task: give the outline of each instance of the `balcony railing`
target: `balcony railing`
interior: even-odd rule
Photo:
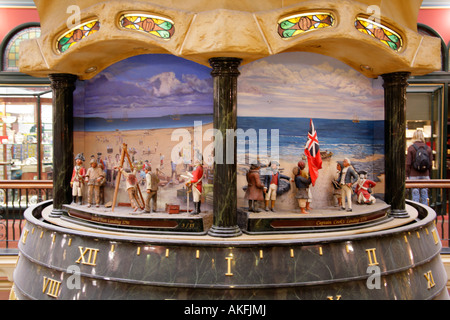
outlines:
[[[448,204],[450,197],[450,179],[433,179],[429,180],[406,180],[407,198],[411,199],[411,189],[416,188],[427,188],[429,197],[428,201],[428,205],[436,212],[437,216],[435,223],[440,236],[443,248],[442,252],[447,254],[450,253],[449,220],[449,204]]]
[[[51,180],[2,180],[0,183],[0,254],[10,252],[17,252],[17,244],[20,238],[22,229],[25,224],[23,214],[28,207],[42,201],[52,199],[53,183]],[[450,180],[441,180],[435,179],[431,180],[406,180],[407,198],[410,198],[410,189],[415,188],[429,188],[429,206],[433,208],[437,214],[436,225],[440,235],[443,247],[443,253],[450,253],[450,233],[449,216]]]
[[[0,180],[0,254],[11,252],[13,253],[17,251],[17,244],[21,234],[22,229],[25,223],[23,213],[30,206],[36,204],[42,201],[52,199],[53,192],[53,181],[49,180]]]

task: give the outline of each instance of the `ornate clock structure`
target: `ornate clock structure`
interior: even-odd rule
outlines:
[[[405,200],[405,95],[408,76],[425,74],[440,69],[440,40],[417,33],[416,20],[421,1],[400,0],[392,1],[298,1],[226,1],[216,5],[214,1],[173,1],[170,7],[163,1],[75,1],[76,11],[69,11],[65,1],[35,0],[41,19],[41,38],[22,42],[20,67],[22,72],[35,76],[50,78],[53,91],[54,129],[54,199],[26,210],[27,221],[19,245],[20,253],[14,276],[13,296],[19,299],[374,299],[432,299],[447,298],[446,275],[440,256],[441,245],[434,222],[436,215],[430,208]],[[210,67],[214,85],[214,128],[223,134],[225,145],[229,145],[226,130],[236,130],[238,68],[250,62],[279,53],[305,51],[335,57],[369,78],[383,77],[385,97],[385,201],[353,214],[296,216],[286,215],[250,214],[237,206],[236,164],[215,158],[213,190],[213,210],[209,225],[202,216],[148,217],[95,212],[71,204],[69,183],[73,166],[73,96],[76,80],[88,80],[115,62],[140,54],[172,54]]]

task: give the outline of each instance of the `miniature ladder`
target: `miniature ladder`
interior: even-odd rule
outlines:
[[[128,161],[132,173],[134,168],[129,155],[128,152],[127,144],[124,143],[123,145],[121,157],[120,162],[120,167],[122,167],[126,157]],[[121,171],[119,170],[116,181],[116,185],[114,194],[113,199],[112,208],[112,212],[114,212],[114,210],[117,198],[120,182],[121,175]],[[136,200],[138,206],[142,209],[144,209],[144,200],[141,192],[139,187],[139,183],[136,184],[136,185],[138,196],[135,200]]]

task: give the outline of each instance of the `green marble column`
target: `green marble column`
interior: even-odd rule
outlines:
[[[57,217],[61,217],[63,210],[63,204],[69,204],[71,201],[71,190],[70,183],[73,167],[73,93],[75,86],[76,76],[71,74],[52,74],[48,76],[51,81],[51,87],[53,91],[53,209],[50,216]]]
[[[212,75],[214,79],[214,127],[217,131],[215,139],[215,153],[214,176],[213,225],[207,234],[217,237],[234,237],[242,234],[237,222],[237,173],[236,138],[235,134],[237,127],[237,78],[240,74],[238,70],[241,60],[236,58],[213,58],[209,60],[212,67]]]
[[[384,81],[385,119],[385,200],[391,207],[391,211],[390,215],[397,218],[407,218],[409,215],[405,208],[405,196],[406,186],[405,188],[406,172],[405,166],[406,160],[406,89],[408,85],[407,81],[410,73],[406,72],[399,72],[395,73],[387,74],[382,75]]]

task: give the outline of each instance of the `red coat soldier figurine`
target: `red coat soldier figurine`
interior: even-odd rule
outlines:
[[[193,199],[194,205],[194,211],[189,214],[195,215],[200,213],[201,212],[200,208],[201,204],[202,184],[203,172],[203,168],[202,164],[200,160],[196,160],[195,163],[195,168],[193,172],[192,173],[192,177],[190,181],[186,184],[192,186]]]
[[[83,165],[83,163],[85,160],[83,153],[79,153],[75,158],[75,162],[76,164],[73,169],[73,173],[71,179],[70,184],[72,188],[73,203],[77,203],[76,202],[78,196],[78,204],[80,205],[82,204],[82,200],[84,189],[84,178],[86,174],[86,170]]]
[[[357,195],[357,202],[361,204],[372,204],[376,202],[376,200],[371,194],[368,189],[375,187],[376,183],[372,181],[367,179],[367,172],[365,171],[360,171],[359,174],[360,177],[356,185],[355,191]]]

